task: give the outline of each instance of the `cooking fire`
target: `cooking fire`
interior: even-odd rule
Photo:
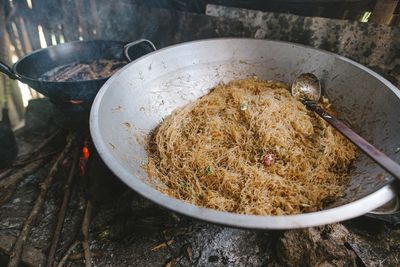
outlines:
[[[85,140],[83,143],[83,145],[81,151],[81,155],[79,161],[79,165],[80,175],[83,176],[85,175],[86,167],[88,159],[89,161],[90,154],[89,147],[90,145],[89,140]]]

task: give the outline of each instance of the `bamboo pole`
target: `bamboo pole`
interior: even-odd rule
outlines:
[[[399,0],[378,0],[371,15],[370,22],[374,22],[376,23],[389,25],[393,16],[393,14],[398,4],[399,4]]]
[[[20,16],[19,20],[23,43],[24,43],[26,52],[28,53],[32,51],[32,48],[31,43],[29,39],[25,25],[24,19],[21,17]]]
[[[1,75],[0,80],[0,121],[2,117],[1,111],[4,106],[5,108],[6,102],[6,92],[5,94],[6,88],[5,90],[6,84],[6,80],[5,82],[6,77],[3,75]],[[5,35],[6,35],[5,20],[5,16],[3,8],[0,8],[0,43],[4,43]],[[6,47],[4,46],[0,46],[0,57],[3,61],[4,60],[6,55]]]
[[[96,0],[90,0],[90,8],[92,17],[92,21],[91,26],[92,35],[96,37],[100,37],[99,26],[99,16],[96,3]]]
[[[16,82],[2,76],[2,93],[0,107],[11,108],[10,113],[10,118],[12,122],[12,125],[17,125],[23,116],[24,110],[23,102],[22,101],[22,97]],[[0,49],[0,57],[5,63],[10,64],[11,60],[10,59],[10,41],[9,34],[7,34],[7,27],[10,25],[7,25],[4,10],[0,7],[0,42],[2,45]]]

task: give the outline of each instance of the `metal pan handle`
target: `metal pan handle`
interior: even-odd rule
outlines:
[[[342,122],[337,119],[329,114],[315,103],[316,102],[310,101],[305,102],[307,108],[315,112],[319,115],[326,121],[330,124],[368,156],[389,173],[394,177],[400,180],[400,164],[390,158],[367,141]]]
[[[134,41],[129,43],[124,46],[124,54],[128,61],[130,62],[148,53],[152,52],[156,50],[156,48],[152,42],[146,39],[139,39],[141,40]],[[145,44],[145,47],[140,47],[142,48],[137,50],[133,48],[141,44]]]
[[[4,73],[5,74],[10,78],[16,80],[14,79],[18,79],[18,77],[14,72],[11,67],[10,67],[6,64],[1,61],[0,62],[0,72]]]

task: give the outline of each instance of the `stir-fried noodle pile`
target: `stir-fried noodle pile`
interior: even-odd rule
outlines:
[[[150,177],[161,181],[166,186],[158,186],[160,191],[170,196],[199,206],[243,214],[276,215],[293,214],[318,210],[341,195],[350,178],[349,170],[356,156],[356,149],[352,144],[313,112],[307,110],[303,104],[290,95],[287,85],[279,82],[250,78],[216,86],[209,94],[186,106],[176,110],[169,116],[154,130],[148,145],[149,158],[147,168]],[[324,99],[319,103],[329,110],[331,105]]]

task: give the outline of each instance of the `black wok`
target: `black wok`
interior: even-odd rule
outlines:
[[[87,63],[95,60],[106,59],[123,60],[129,62],[156,49],[150,41],[141,39],[130,43],[115,41],[103,40],[81,41],[76,41],[57,45],[37,50],[25,56],[13,65],[12,68],[0,61],[0,72],[2,72],[12,79],[16,79],[28,85],[35,90],[48,97],[55,103],[79,103],[90,104],[101,87],[109,77],[105,77],[100,79],[72,81],[44,81],[39,79],[43,74],[58,67],[73,63]]]

